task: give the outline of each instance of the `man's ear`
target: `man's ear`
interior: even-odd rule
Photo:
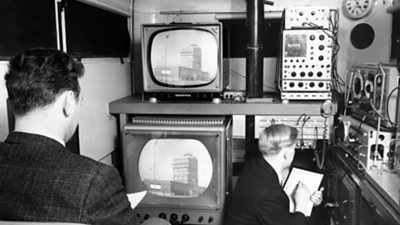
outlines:
[[[76,101],[75,103],[75,96],[73,91],[67,91],[62,94],[63,96],[63,112],[66,117],[69,117],[73,112]]]
[[[280,151],[282,151],[283,157],[285,160],[288,159],[288,148],[284,148]]]

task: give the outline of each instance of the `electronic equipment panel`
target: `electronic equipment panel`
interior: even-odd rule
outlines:
[[[282,116],[278,115],[268,116],[255,116],[254,138],[258,139],[260,133],[264,128],[274,124],[285,124],[294,127],[298,129],[299,133],[298,143],[296,145],[297,148],[307,149],[311,148],[315,148],[317,140],[330,140],[330,133],[329,122],[323,117],[319,115],[310,115],[310,116],[302,114],[298,116]]]
[[[324,6],[294,6],[285,8],[283,16],[284,22],[282,33],[281,54],[279,60],[279,80],[278,82],[281,93],[281,100],[331,100],[332,78],[335,75],[336,59],[338,48],[337,42],[338,20],[338,9]]]
[[[364,121],[372,126],[377,127],[378,125],[378,119],[381,119],[380,123],[385,127],[393,127],[396,119],[397,102],[398,94],[399,77],[399,73],[395,66],[388,64],[373,63],[369,64],[363,64],[354,66],[350,72],[350,92],[348,96],[350,103],[349,110],[351,114],[356,118]]]
[[[331,92],[281,92],[281,98],[284,100],[306,100],[310,99],[311,100],[322,100],[331,99],[332,95]]]
[[[316,80],[305,81],[301,80],[286,80],[286,79],[282,81],[282,90],[287,91],[307,91],[326,92],[331,90],[331,88],[330,81],[328,81],[320,80],[322,81]]]
[[[333,66],[333,62],[332,58],[334,45],[333,40],[328,32],[320,29],[310,29],[306,30],[302,29],[296,30],[283,30],[281,69],[281,76],[280,85],[282,93],[282,99],[330,99],[331,95],[331,81]]]
[[[282,79],[289,79],[312,80],[328,80],[331,78],[332,60],[332,40],[327,33],[321,30],[283,30],[283,40]]]
[[[351,144],[351,153],[358,161],[363,169],[370,170],[390,169],[389,163],[394,160],[394,154],[387,154],[392,151],[391,148],[392,141],[394,137],[394,133],[393,129],[378,129],[354,118],[349,116],[341,117],[341,121],[345,124],[344,130],[345,128],[343,139],[344,143]]]
[[[284,12],[285,24],[285,29],[290,29],[313,28],[317,28],[332,29],[332,23],[335,22],[331,19],[335,17],[336,10],[332,9],[328,7],[314,6],[316,7],[310,6],[298,6],[292,7],[285,8]]]

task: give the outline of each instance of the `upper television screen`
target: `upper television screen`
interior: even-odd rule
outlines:
[[[138,165],[140,177],[148,192],[154,195],[166,197],[196,197],[205,192],[211,181],[213,172],[213,168],[212,161],[207,149],[202,142],[194,139],[186,138],[181,139],[170,138],[166,139],[152,139],[145,144],[140,155]]]
[[[196,86],[205,85],[210,83],[217,78],[218,72],[218,58],[219,48],[218,41],[212,33],[204,30],[196,29],[173,29],[169,30],[164,30],[154,35],[150,46],[150,63],[155,81],[166,86]]]
[[[142,65],[143,91],[148,96],[164,98],[184,98],[207,99],[221,96],[222,92],[229,83],[228,69],[229,69],[228,61],[223,59],[222,38],[222,23],[171,23],[169,24],[142,24],[141,34],[142,54]]]

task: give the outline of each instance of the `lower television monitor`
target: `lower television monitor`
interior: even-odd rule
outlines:
[[[213,116],[200,117],[140,116],[133,117],[132,121],[124,126],[123,133],[123,160],[125,185],[128,193],[132,193],[146,190],[147,194],[135,209],[139,224],[150,217],[160,217],[169,221],[173,224],[220,224],[222,220],[226,195],[230,191],[232,134],[231,129],[231,118],[221,116],[217,117]]]

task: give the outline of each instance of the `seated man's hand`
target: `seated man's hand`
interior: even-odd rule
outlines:
[[[304,215],[307,207],[307,205],[310,199],[310,193],[309,189],[305,183],[299,182],[294,190],[293,194],[293,198],[295,206],[295,211],[298,211],[303,213]]]
[[[316,191],[311,195],[310,199],[313,203],[314,206],[317,206],[321,204],[323,200],[323,194],[324,188],[322,187],[317,191]]]

